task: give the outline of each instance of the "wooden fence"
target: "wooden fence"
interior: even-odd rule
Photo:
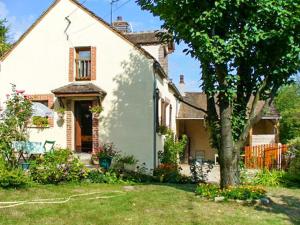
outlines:
[[[288,149],[287,145],[277,144],[270,144],[268,145],[250,146],[246,146],[245,148],[245,152],[244,157],[245,167],[251,169],[261,169],[265,168],[270,169],[281,169],[285,168],[286,164],[286,160],[285,155]]]

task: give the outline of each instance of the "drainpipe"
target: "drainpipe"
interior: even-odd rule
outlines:
[[[156,74],[157,66],[155,62],[153,64],[153,79],[154,77],[153,84],[153,155],[154,153],[153,160],[153,168],[156,168],[156,157],[157,153],[156,144],[157,143],[156,136],[157,127],[156,121],[157,115],[157,107],[156,103],[157,99],[157,92],[158,90],[156,80]]]

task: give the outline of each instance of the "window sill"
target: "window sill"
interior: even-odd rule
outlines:
[[[75,78],[75,81],[91,81],[91,77],[87,77],[89,78]]]

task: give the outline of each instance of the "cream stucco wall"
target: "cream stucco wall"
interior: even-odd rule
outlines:
[[[215,159],[216,150],[212,149],[210,145],[210,142],[208,130],[206,127],[204,120],[200,119],[185,119],[187,120],[182,119],[177,121],[178,125],[180,129],[179,133],[181,134],[185,134],[188,136],[189,140],[190,155],[193,159],[200,155],[200,156],[204,156],[205,160],[209,160],[214,161]],[[187,160],[188,154],[188,147],[187,147],[185,156],[185,160]]]
[[[69,47],[92,46],[96,47],[97,61],[97,80],[92,82],[108,93],[102,102],[104,110],[101,115],[99,127],[100,142],[110,141],[115,143],[118,148],[127,154],[134,154],[140,162],[145,162],[148,168],[153,168],[153,142],[154,118],[153,97],[154,83],[153,60],[143,54],[131,44],[119,35],[113,32],[94,18],[89,15],[69,0],[61,0],[37,25],[9,55],[1,64],[0,81],[0,102],[4,102],[6,94],[10,92],[10,83],[16,84],[18,89],[23,89],[29,94],[49,94],[52,90],[62,86],[68,84]],[[54,127],[41,130],[36,128],[30,130],[30,139],[34,141],[55,140],[59,146],[66,147],[66,124],[57,124],[55,113]],[[176,108],[177,102],[168,86],[167,81],[160,79],[156,74],[157,86],[164,97],[169,97],[173,106],[173,114],[172,129],[176,130]],[[158,59],[158,48],[146,49]],[[68,14],[71,24],[65,33],[68,24],[65,18]],[[157,141],[158,145],[162,145],[162,138],[158,136]],[[56,98],[56,108],[58,103]],[[74,138],[74,129],[72,135]]]

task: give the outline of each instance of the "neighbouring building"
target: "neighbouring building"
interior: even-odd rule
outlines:
[[[205,113],[189,106],[186,104],[181,104],[178,116],[177,117],[177,121],[178,137],[185,133],[188,137],[189,142],[182,161],[187,164],[189,158],[198,158],[215,162],[217,158],[217,150],[212,148],[210,145],[210,141],[209,132],[205,118],[206,117]],[[257,123],[254,126],[250,131],[248,138],[247,145],[254,146],[258,145],[278,143],[279,141],[279,123],[280,115],[272,105],[269,109],[264,111],[261,120]],[[184,92],[184,78],[182,75],[181,77],[179,86],[184,96],[183,99],[192,105],[207,110],[206,95],[200,92]],[[260,101],[257,107],[257,111],[263,110],[264,102]]]

